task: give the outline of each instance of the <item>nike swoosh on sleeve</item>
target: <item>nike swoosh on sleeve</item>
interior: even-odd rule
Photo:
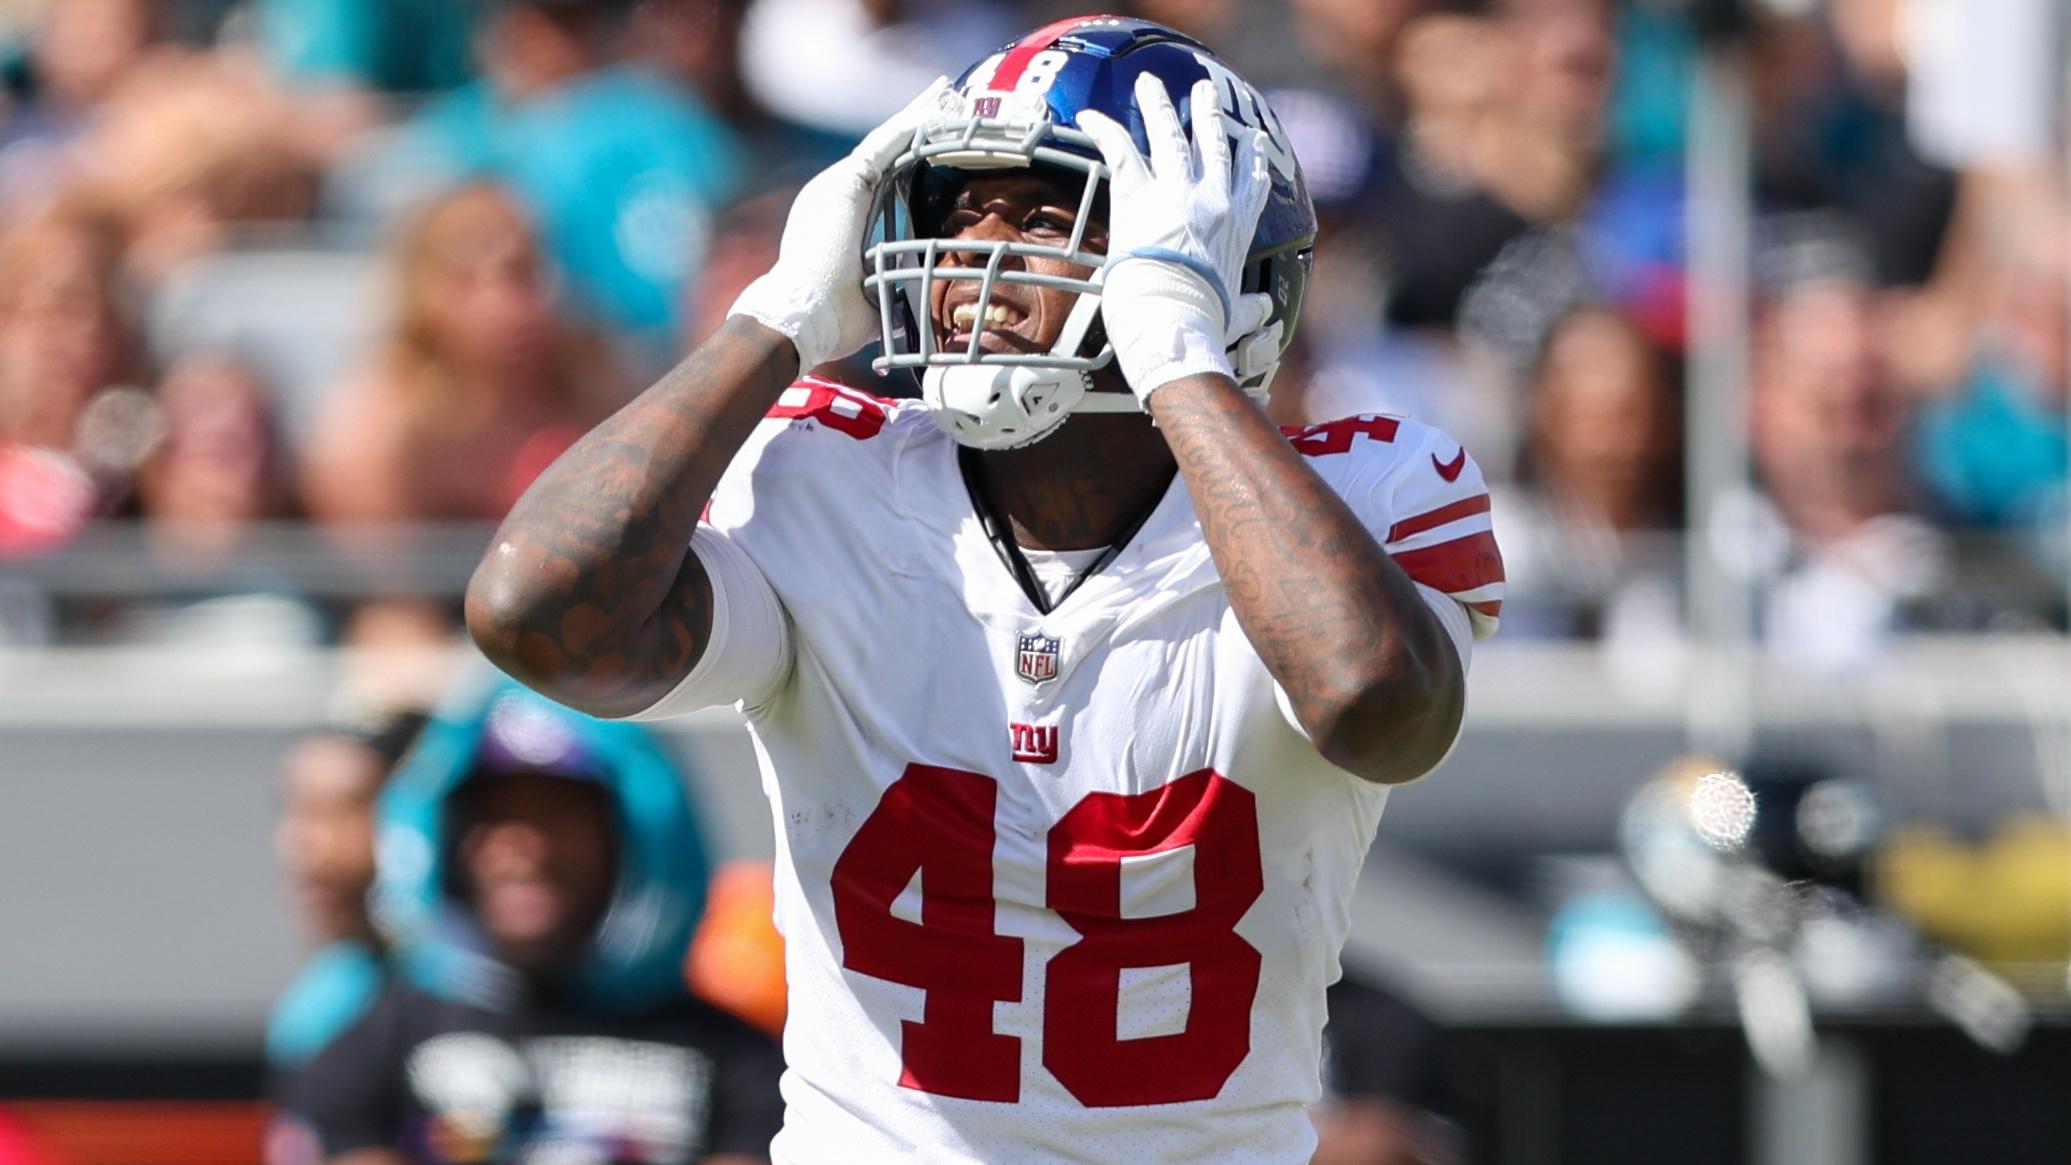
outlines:
[[[1466,462],[1466,452],[1463,445],[1449,462],[1440,462],[1435,453],[1431,455],[1432,465],[1441,478],[1449,483],[1456,481],[1463,470]]]

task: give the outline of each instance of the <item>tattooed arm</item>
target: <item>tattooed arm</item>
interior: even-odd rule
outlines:
[[[1408,575],[1387,554],[1349,508],[1229,377],[1198,374],[1169,383],[1150,398],[1150,412],[1174,452],[1238,622],[1285,694],[1297,719],[1325,757],[1343,769],[1379,783],[1416,779],[1440,762],[1457,734],[1464,708],[1463,664],[1440,622]]]
[[[773,268],[744,289],[719,331],[671,373],[563,454],[518,501],[469,584],[466,607],[469,628],[483,651],[504,670],[562,702],[602,715],[629,715],[647,710],[672,691],[700,660],[713,624],[713,584],[689,544],[700,514],[732,458],[798,371],[854,352],[877,334],[877,309],[862,292],[861,256],[874,191],[945,83],[939,81],[863,139],[850,154],[808,181],[793,201]]]
[[[523,495],[498,530],[466,593],[466,621],[479,646],[500,668],[559,701],[601,715],[628,715],[646,709],[672,690],[698,661],[711,628],[712,586],[690,545],[701,511],[731,459],[797,371],[798,352],[786,337],[745,316],[735,316],[676,369],[570,448]]]
[[[1187,484],[1234,613],[1308,736],[1332,763],[1374,781],[1412,780],[1438,763],[1455,736],[1463,708],[1461,661],[1415,583],[1387,556],[1349,508],[1306,463],[1232,379],[1227,346],[1237,338],[1262,334],[1274,308],[1270,294],[1229,295],[1242,286],[1257,227],[1275,186],[1266,131],[1240,130],[1234,155],[1225,130],[1231,116],[1202,117],[1222,101],[1212,79],[1197,80],[1190,93],[1191,129],[1183,125],[1162,80],[1146,71],[1133,89],[1149,154],[1141,153],[1128,129],[1097,111],[1081,112],[1077,124],[1097,143],[1111,175],[1109,258],[1103,273],[1102,317],[1119,370],[1167,439]]]

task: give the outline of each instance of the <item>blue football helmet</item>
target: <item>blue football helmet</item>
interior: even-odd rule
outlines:
[[[1189,134],[1193,127],[1192,86],[1204,77],[1214,82],[1225,127],[1264,130],[1272,186],[1235,294],[1266,293],[1274,307],[1266,326],[1231,343],[1232,365],[1242,388],[1262,401],[1298,321],[1316,234],[1315,212],[1289,141],[1263,97],[1199,43],[1160,24],[1102,15],[1069,19],[1046,26],[980,61],[943,92],[938,112],[923,122],[881,186],[875,211],[878,242],[866,248],[866,288],[880,307],[884,351],[873,367],[920,369],[924,397],[939,424],[965,446],[1008,449],[1039,440],[1075,412],[1139,410],[1130,393],[1090,392],[1090,373],[1107,366],[1114,356],[1099,321],[1101,255],[1083,250],[1086,227],[1105,210],[1108,172],[1094,141],[1075,126],[1079,112],[1096,109],[1123,125],[1146,153],[1149,145],[1133,93],[1137,76],[1148,72],[1164,83]],[[966,173],[1046,167],[1081,185],[1074,229],[1063,246],[938,238],[941,202]],[[981,309],[999,283],[1045,286],[1077,293],[1060,337],[1046,353],[980,351],[989,323],[980,312],[968,343],[939,350],[929,308],[935,280],[977,281]],[[1030,272],[1015,258],[1046,257],[1095,269],[1084,280]]]

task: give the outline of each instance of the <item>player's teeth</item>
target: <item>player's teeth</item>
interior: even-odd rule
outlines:
[[[982,313],[982,318],[986,326],[1003,328],[1012,327],[1026,317],[1021,312],[1003,303],[991,302],[986,305]],[[952,308],[951,321],[953,327],[959,329],[968,328],[981,316],[976,304],[964,303]]]

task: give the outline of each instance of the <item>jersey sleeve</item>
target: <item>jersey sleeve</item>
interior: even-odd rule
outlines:
[[[630,719],[645,721],[669,719],[708,707],[742,701],[752,706],[770,699],[790,672],[793,655],[790,620],[772,586],[749,555],[728,533],[706,522],[697,529],[690,547],[706,571],[712,591],[712,628],[697,664],[667,696]]]
[[[1474,640],[1486,639],[1496,632],[1504,593],[1504,567],[1491,525],[1489,492],[1481,471],[1465,448],[1431,426],[1402,421],[1396,437],[1398,448],[1363,497],[1347,497],[1392,558],[1417,584],[1450,597],[1465,610]]]
[[[883,432],[891,415],[886,401],[833,382],[807,376],[784,390],[735,456],[715,488],[690,547],[705,569],[713,590],[713,629],[697,665],[668,695],[630,720],[664,720],[709,707],[739,702],[751,708],[773,699],[789,676],[795,655],[796,628],[779,595],[783,574],[820,571],[812,552],[812,532],[794,518],[800,505],[830,490],[839,495],[855,453]]]
[[[1405,418],[1364,414],[1288,433],[1291,442],[1343,498],[1359,520],[1414,583],[1458,652],[1463,672],[1471,665],[1472,644],[1495,633],[1503,595],[1503,566],[1491,527],[1489,494],[1481,472],[1467,451],[1439,430]],[[1302,730],[1287,693],[1275,684],[1275,695],[1287,724]]]
[[[1406,418],[1364,414],[1288,432],[1289,440],[1345,501],[1386,552],[1431,597],[1443,594],[1463,611],[1471,640],[1486,639],[1496,631],[1504,590],[1504,568],[1491,526],[1489,493],[1481,471],[1465,448],[1437,429]],[[1459,623],[1443,605],[1433,607],[1452,633]]]

